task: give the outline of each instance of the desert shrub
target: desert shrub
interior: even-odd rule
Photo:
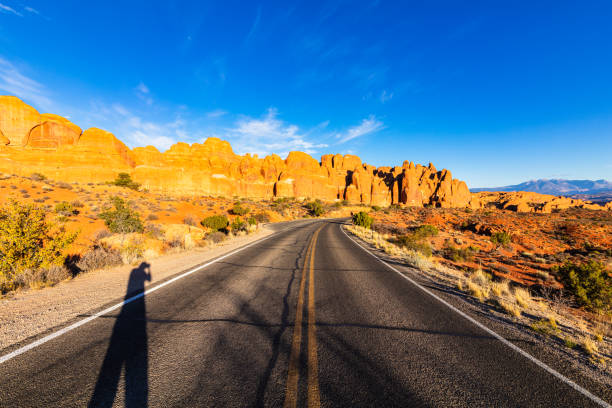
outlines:
[[[74,189],[72,188],[74,187],[70,184],[65,182],[57,182],[56,186],[59,188],[70,190]]]
[[[229,224],[227,217],[223,215],[214,215],[205,218],[199,223],[204,227],[209,228],[214,231],[225,231]]]
[[[123,173],[119,173],[117,177],[111,184],[122,187],[124,187],[135,190],[139,190],[140,184],[133,181],[130,175],[127,173],[121,172]]]
[[[450,245],[445,248],[445,256],[450,259],[456,262],[473,261],[473,251],[471,247],[463,248],[459,248],[452,246],[454,245]]]
[[[78,210],[75,210],[72,204],[68,202],[64,201],[57,203],[54,208],[55,212],[58,214],[66,217],[78,214]]]
[[[360,212],[353,215],[352,220],[353,224],[365,228],[369,229],[372,227],[373,219],[373,218],[369,216],[369,214],[363,211],[360,211]]]
[[[137,262],[143,258],[144,252],[144,243],[141,237],[137,237],[129,241],[121,250],[121,257],[124,264],[133,264]]]
[[[581,264],[576,264],[571,262],[567,262],[561,266],[554,269],[565,288],[568,291],[574,296],[579,304],[593,310],[609,310],[612,306],[612,278],[606,269],[604,264],[596,261],[591,261]]]
[[[407,234],[397,238],[396,242],[407,249],[415,251],[420,253],[428,257],[432,257],[432,249],[430,245],[422,241],[417,237],[413,234]]]
[[[77,232],[69,233],[47,222],[45,218],[45,210],[32,204],[21,204],[15,200],[0,209],[0,291],[13,290],[16,278],[27,269],[34,270],[47,269],[54,265],[62,265],[66,258],[64,251],[77,237]]]
[[[240,202],[236,202],[230,211],[233,215],[242,216],[243,216],[249,213],[250,209],[242,206]]]
[[[78,200],[73,200],[71,204],[73,208],[83,208],[84,206],[84,204]]]
[[[381,207],[374,205],[372,205],[371,208],[373,211],[380,211],[381,209]]]
[[[122,258],[119,251],[105,246],[96,246],[83,253],[76,264],[81,271],[87,272],[114,266],[122,264]]]
[[[187,225],[193,226],[197,225],[197,220],[193,215],[189,214],[190,215],[185,216],[183,220],[183,223]]]
[[[154,220],[158,220],[159,218],[156,214],[152,213],[147,216],[147,220],[153,221]]]
[[[27,269],[17,276],[14,283],[14,288],[40,288],[53,285],[72,276],[71,275],[68,269],[62,265],[53,265],[48,268]]]
[[[318,217],[324,214],[324,209],[322,204],[320,200],[319,199],[306,203],[305,207],[309,212],[312,216]]]
[[[552,317],[548,319],[543,319],[535,322],[530,325],[531,329],[535,331],[544,335],[551,336],[556,335],[559,331],[557,323]]]
[[[99,241],[104,238],[111,236],[112,234],[108,229],[104,228],[97,231],[94,234],[93,240],[96,242]]]
[[[216,231],[211,233],[205,238],[208,240],[214,243],[219,243],[225,240],[226,236],[225,234],[219,231]]]
[[[261,212],[256,214],[253,216],[259,223],[265,223],[270,222],[271,219],[270,219],[269,215],[265,212]]]
[[[257,219],[253,216],[252,216],[248,218],[247,221],[249,225],[257,225],[258,223]]]
[[[127,202],[119,197],[111,197],[111,202],[115,209],[110,209],[99,214],[99,218],[104,219],[105,224],[111,232],[124,234],[126,233],[143,232],[144,228],[142,222],[138,213],[130,207]]]
[[[438,235],[439,231],[435,226],[427,224],[426,224],[419,226],[414,232],[415,236],[419,239],[421,239],[431,237]]]
[[[496,232],[492,234],[490,240],[495,244],[504,246],[509,244],[511,242],[511,238],[510,234],[504,231],[505,232]]]
[[[157,239],[162,239],[166,236],[159,224],[151,223],[146,223],[144,229],[145,234],[146,234],[152,238]]]
[[[244,221],[242,220],[238,217],[239,218],[235,218],[231,224],[231,230],[234,232],[244,231],[246,232],[248,228],[248,224]]]
[[[34,181],[43,181],[47,179],[47,177],[40,173],[39,173],[36,172],[31,174],[30,179]]]

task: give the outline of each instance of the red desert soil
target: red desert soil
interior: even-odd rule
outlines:
[[[556,211],[550,214],[529,214],[493,209],[475,211],[454,209],[426,208],[406,208],[402,209],[389,209],[372,213],[375,219],[374,228],[380,232],[402,235],[423,224],[429,224],[439,228],[439,234],[428,240],[434,251],[434,257],[440,262],[459,269],[471,270],[481,268],[486,272],[527,285],[541,284],[558,286],[553,277],[551,267],[567,261],[578,262],[594,259],[612,266],[612,212],[574,208]],[[462,248],[471,248],[472,259],[451,259],[449,247]],[[498,232],[507,232],[511,237],[511,243],[504,246],[493,243],[490,236]]]

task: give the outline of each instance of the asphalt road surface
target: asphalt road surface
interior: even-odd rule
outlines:
[[[343,233],[339,221],[316,220],[280,225],[276,234],[200,270],[0,364],[0,407],[126,406],[151,407],[347,406],[400,407],[425,406],[533,406],[570,407],[597,406],[596,402],[565,383],[430,296],[371,256]],[[156,273],[145,263],[133,269],[126,299],[142,290],[145,281]]]

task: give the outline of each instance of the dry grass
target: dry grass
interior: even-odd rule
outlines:
[[[602,323],[588,324],[572,312],[567,301],[561,297],[534,298],[527,288],[520,286],[512,286],[508,280],[496,281],[488,274],[479,269],[466,276],[463,272],[443,265],[417,252],[400,247],[391,242],[395,237],[356,226],[346,227],[350,232],[394,258],[436,277],[439,281],[446,283],[472,296],[479,301],[493,304],[501,311],[531,327],[534,331],[549,336],[558,337],[566,347],[575,349],[580,345],[582,350],[591,356],[591,361],[605,365],[606,355],[610,353],[609,340],[612,323],[609,316],[601,316]],[[557,323],[562,320],[562,329]],[[540,278],[547,278],[543,274]]]

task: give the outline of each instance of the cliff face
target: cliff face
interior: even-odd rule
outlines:
[[[162,154],[153,146],[130,149],[112,134],[103,130],[92,128],[84,131],[66,119],[53,114],[39,114],[35,109],[13,96],[0,96],[0,171],[25,176],[38,172],[54,179],[70,182],[103,182],[113,180],[119,172],[127,172],[146,189],[172,194],[240,196],[260,199],[277,197],[318,198],[325,200],[345,199],[352,202],[380,206],[401,203],[414,206],[430,205],[442,207],[462,207],[470,205],[472,196],[464,182],[454,179],[448,170],[437,171],[433,165],[423,166],[406,161],[402,166],[377,168],[363,163],[359,157],[351,155],[324,155],[319,162],[303,152],[291,152],[285,160],[276,155],[260,158],[255,155],[236,155],[228,142],[209,137],[203,144],[178,143]]]

